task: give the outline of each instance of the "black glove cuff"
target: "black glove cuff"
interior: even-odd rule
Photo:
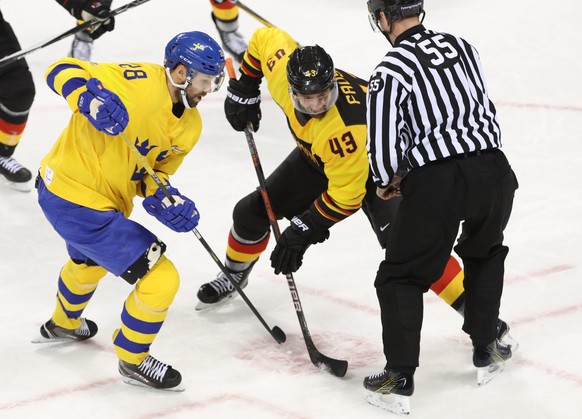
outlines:
[[[291,227],[293,231],[302,236],[308,237],[311,243],[321,243],[329,237],[329,231],[327,227],[317,222],[311,215],[310,211],[307,211],[299,216],[293,217],[291,221]]]
[[[321,214],[317,209],[315,203],[313,203],[307,212],[311,215],[309,215],[313,223],[321,227],[321,229],[329,229],[338,222],[334,221],[327,217]]]
[[[230,79],[229,83],[229,87],[236,92],[238,92],[247,95],[256,95],[260,94],[259,88],[261,83],[261,79],[254,78],[249,76],[243,73],[238,80],[234,79]]]
[[[100,5],[97,7],[90,7],[96,0],[70,0],[66,2],[62,0],[56,0],[64,7],[69,11],[71,15],[80,20],[83,20],[83,10],[91,14],[96,17],[105,18],[110,14],[109,8],[110,8],[112,1],[110,0],[102,0]]]

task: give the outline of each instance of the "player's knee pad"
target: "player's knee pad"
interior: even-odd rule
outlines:
[[[0,78],[0,118],[14,124],[25,122],[28,116],[28,112],[32,105],[36,93],[32,75],[26,66],[22,68],[12,68],[2,74]]]
[[[139,300],[149,307],[157,311],[162,311],[167,309],[171,304],[179,288],[180,281],[178,271],[170,260],[163,254],[156,265],[136,284],[136,293]]]
[[[166,250],[166,245],[162,242],[156,239],[150,246],[124,273],[120,275],[124,280],[133,285],[150,271],[158,261]]]
[[[260,192],[256,191],[241,199],[235,206],[233,212],[233,221],[236,232],[242,237],[248,240],[258,240],[263,237],[266,231],[269,231],[269,219],[266,211],[264,202]]]

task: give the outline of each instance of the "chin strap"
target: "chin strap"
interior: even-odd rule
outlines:
[[[393,42],[390,40],[389,36],[392,32],[392,22],[389,22],[390,25],[389,30],[388,32],[384,31],[381,30],[381,32],[386,38],[393,48],[395,46]],[[419,14],[420,25],[423,22],[427,12],[423,11]]]
[[[180,84],[175,83],[171,75],[170,70],[168,67],[165,68],[167,76],[173,86],[179,89],[184,106],[188,109],[192,109],[188,102],[185,90],[190,83],[191,81],[190,77],[187,78],[185,83],[180,85]]]

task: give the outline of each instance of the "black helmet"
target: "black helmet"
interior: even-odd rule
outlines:
[[[421,15],[424,11],[423,6],[424,0],[368,0],[369,19],[372,26],[375,30],[379,29],[378,22],[378,15],[379,11],[383,11],[390,22],[409,17]]]
[[[319,93],[331,88],[335,82],[334,74],[335,70],[332,59],[321,46],[316,45],[312,46],[299,47],[293,51],[290,57],[286,68],[287,78],[290,85],[294,93],[305,94],[305,95]]]

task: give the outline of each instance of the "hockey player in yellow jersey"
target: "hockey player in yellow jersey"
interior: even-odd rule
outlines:
[[[168,182],[201,136],[202,122],[196,106],[209,93],[218,89],[223,78],[224,57],[222,49],[212,38],[201,32],[187,32],[176,35],[166,46],[164,66],[146,63],[90,63],[71,58],[62,59],[50,66],[45,77],[49,87],[66,100],[73,113],[68,124],[49,153],[42,160],[37,186],[40,205],[47,219],[65,241],[70,258],[60,273],[55,309],[51,318],[41,328],[40,342],[85,340],[97,333],[96,323],[81,316],[100,280],[108,271],[135,286],[121,311],[121,327],[113,333],[113,342],[119,361],[118,368],[125,382],[170,390],[181,390],[179,371],[149,355],[150,347],[161,327],[179,286],[179,275],[173,264],[164,254],[166,246],[152,232],[128,218],[133,208],[133,200],[136,195],[144,197],[143,205],[147,212],[174,231],[187,233],[197,226],[199,215],[193,202]],[[171,203],[125,144],[127,139],[132,141],[176,201]]]
[[[367,82],[343,70],[335,69],[331,57],[319,46],[300,47],[288,34],[278,28],[263,28],[254,32],[240,67],[240,80],[231,79],[225,104],[226,117],[236,131],[242,131],[250,121],[257,131],[261,118],[259,85],[264,78],[271,95],[284,113],[293,138],[297,146],[266,181],[271,204],[277,217],[292,220],[291,225],[282,234],[271,256],[272,265],[277,273],[295,272],[302,264],[303,255],[309,246],[327,239],[331,227],[363,208],[383,248],[399,201],[384,201],[376,196],[376,188],[369,175],[366,145],[366,120],[365,99]],[[233,224],[229,234],[225,265],[242,287],[246,287],[251,269],[267,246],[269,238],[269,220],[259,191],[255,191],[239,201],[233,210]],[[462,311],[464,298],[462,282],[464,274],[457,262],[452,256],[442,278],[434,284],[433,290],[456,310]],[[201,286],[198,292],[199,309],[223,303],[235,296],[235,290],[222,272],[214,280]]]

